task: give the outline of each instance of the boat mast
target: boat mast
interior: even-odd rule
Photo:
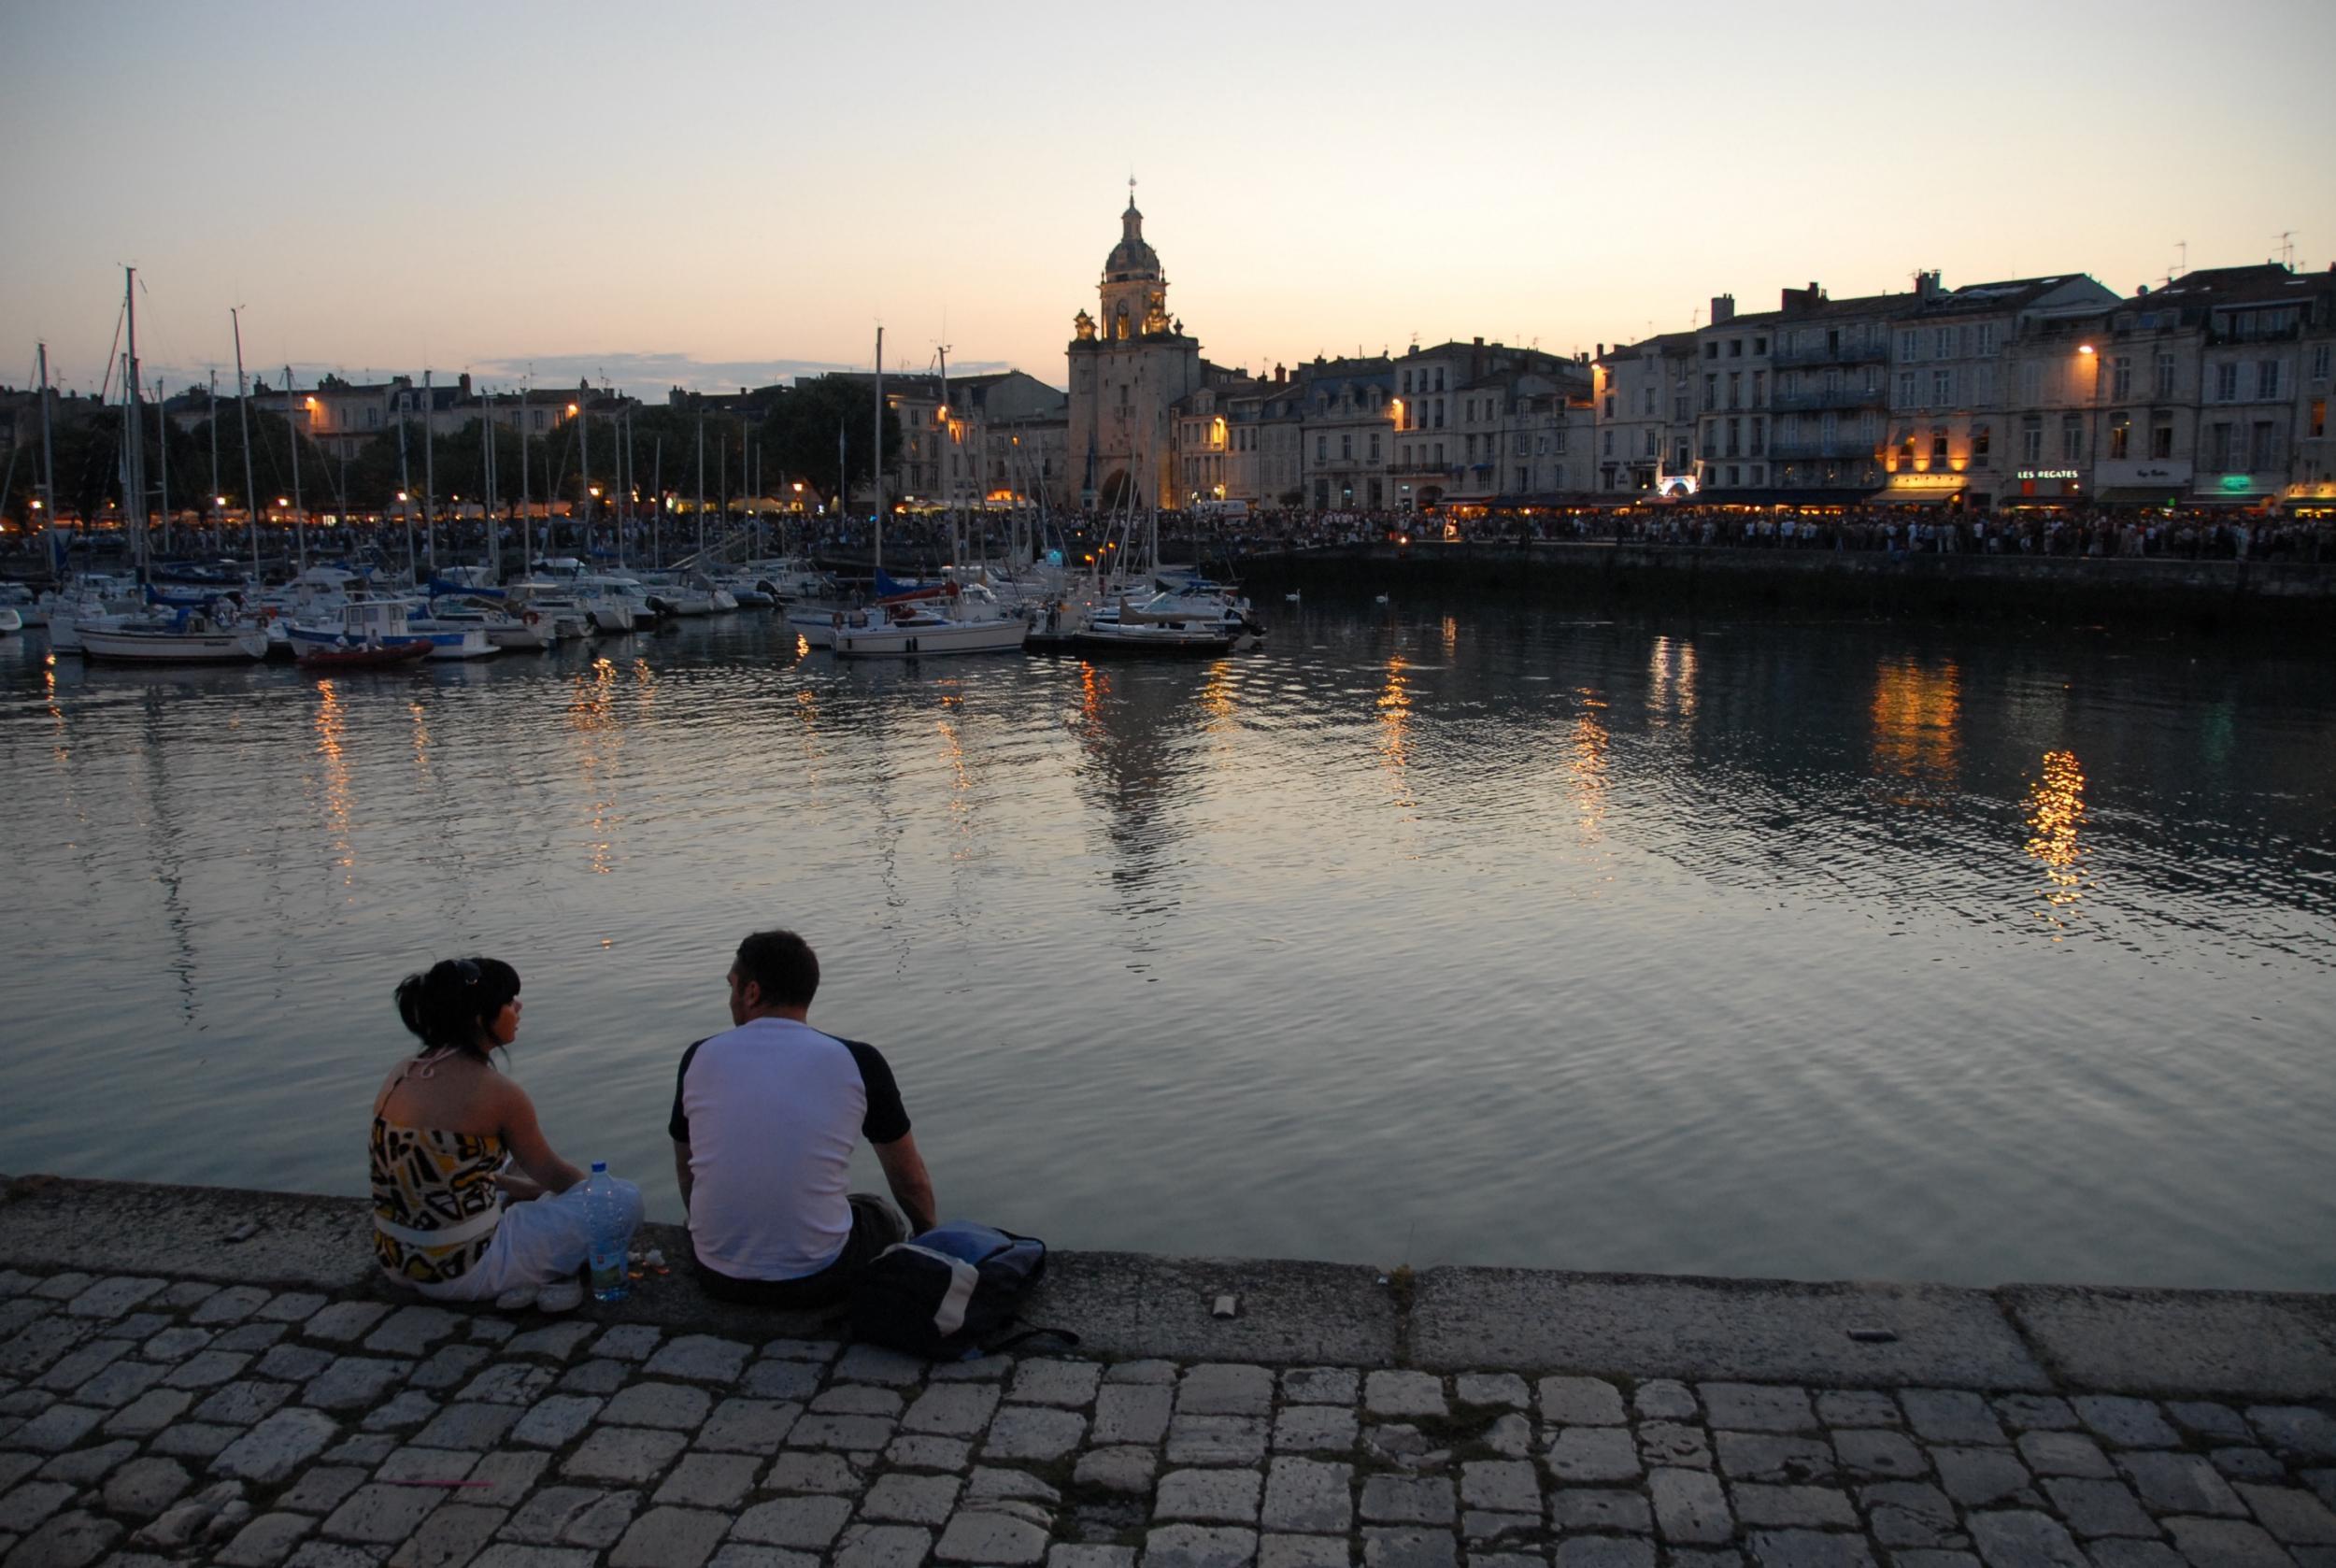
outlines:
[[[592,520],[589,478],[589,382],[580,386],[577,403],[576,432],[578,443],[579,467],[579,504],[583,519],[578,531],[579,548],[584,558],[589,561],[591,553],[590,542]]]
[[[173,520],[168,491],[166,386],[161,378],[157,379],[158,446],[158,472],[164,549],[166,555],[173,553]]]
[[[705,549],[705,528],[704,524],[705,495],[705,422],[702,413],[697,422],[696,441],[697,456],[697,476],[695,506],[697,543],[697,554],[702,567]]]
[[[298,449],[300,431],[293,423],[293,379],[292,368],[288,364],[285,368],[286,406],[285,414],[291,453],[292,495],[298,547],[298,563],[304,574],[307,566],[306,544],[305,509],[301,492]]]
[[[122,509],[125,527],[132,528],[133,557],[140,582],[147,580],[146,500],[142,468],[142,420],[138,410],[138,363],[136,349],[135,312],[135,268],[125,266],[125,318],[127,329],[127,350],[124,356],[124,447],[122,467]]]
[[[434,498],[434,463],[433,372],[425,369],[423,400],[425,472],[424,497],[428,562],[434,579],[438,569],[436,555],[436,520]]]
[[[398,423],[400,475],[399,487],[400,509],[408,549],[408,573],[409,584],[417,580],[418,564],[411,514],[411,492],[406,410],[401,407]]]
[[[950,532],[952,567],[961,569],[963,564],[963,552],[961,547],[960,519],[957,508],[957,482],[953,471],[945,483],[945,509]],[[937,446],[946,436],[948,416],[947,371],[947,345],[937,345],[939,378],[937,415],[940,424],[934,435]]]
[[[616,505],[617,508],[616,558],[620,572],[624,571],[626,535],[630,521],[632,492],[630,470],[634,460],[631,449],[630,409],[621,409],[612,415],[612,433],[617,448]]]
[[[530,483],[526,449],[531,390],[523,385],[520,407],[519,427],[520,435],[519,452],[521,476],[521,493],[520,505],[522,526],[523,570],[532,577],[534,564],[533,558]]]
[[[500,538],[495,526],[494,508],[496,494],[495,437],[492,395],[481,393],[483,415],[481,427],[484,442],[482,456],[483,478],[485,489],[482,506],[482,525],[486,537],[486,554],[491,576],[500,582]]]
[[[235,349],[238,420],[241,432],[246,481],[247,528],[251,549],[254,583],[263,577],[258,531],[258,508],[250,444],[247,400],[249,383],[246,379],[240,343],[239,307],[231,307],[231,318]]]
[[[209,371],[207,384],[208,428],[210,440],[211,476],[210,494],[207,510],[212,512],[214,549],[224,549],[223,515],[218,445],[216,382],[216,372],[214,368]]]
[[[42,421],[44,522],[49,527],[58,527],[53,478],[54,468],[50,399],[45,341],[37,345],[39,374],[39,389]]]
[[[875,399],[874,421],[875,441],[872,458],[872,472],[875,496],[873,564],[876,572],[881,573],[883,536],[884,487],[881,466],[884,405],[882,362],[883,328],[879,325],[876,332],[875,363]]]

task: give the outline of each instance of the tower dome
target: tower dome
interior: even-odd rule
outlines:
[[[1123,217],[1123,234],[1120,241],[1108,255],[1104,271],[1104,282],[1147,280],[1157,280],[1160,277],[1160,264],[1157,254],[1142,236],[1142,218],[1132,194]]]

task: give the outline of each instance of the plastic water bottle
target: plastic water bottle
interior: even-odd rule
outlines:
[[[587,1210],[590,1221],[589,1265],[591,1290],[595,1301],[605,1303],[620,1301],[629,1294],[626,1250],[628,1236],[622,1220],[622,1209],[605,1162],[594,1161],[585,1188]]]

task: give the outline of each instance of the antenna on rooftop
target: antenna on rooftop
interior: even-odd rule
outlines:
[[[2295,231],[2284,231],[2276,237],[2280,240],[2281,259],[2283,265],[2293,271],[2296,248],[2294,242]]]
[[[2173,270],[2170,275],[2169,281],[2183,276],[2188,270],[2186,263],[2187,241],[2176,241],[2178,253],[2177,262]]]

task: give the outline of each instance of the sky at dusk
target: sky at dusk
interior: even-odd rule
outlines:
[[[27,385],[41,338],[60,383],[89,391],[105,373],[127,262],[140,268],[139,344],[150,381],[233,370],[228,307],[242,306],[247,365],[361,378],[431,367],[504,387],[604,380],[656,399],[675,383],[711,391],[868,361],[881,321],[890,366],[1019,367],[1060,386],[1073,313],[1092,305],[1131,176],[1177,314],[1216,363],[1248,367],[1477,335],[1571,351],[1692,325],[1715,292],[1772,309],[1779,288],[1818,280],[1837,296],[1904,289],[1926,267],[1950,284],[2086,270],[2122,292],[2191,267],[2264,261],[2292,230],[2298,264],[2324,269],[2336,253],[2336,3],[1975,0],[1926,11],[1828,4],[1104,6],[332,4],[0,0],[0,191],[10,221],[0,281],[0,384]]]

